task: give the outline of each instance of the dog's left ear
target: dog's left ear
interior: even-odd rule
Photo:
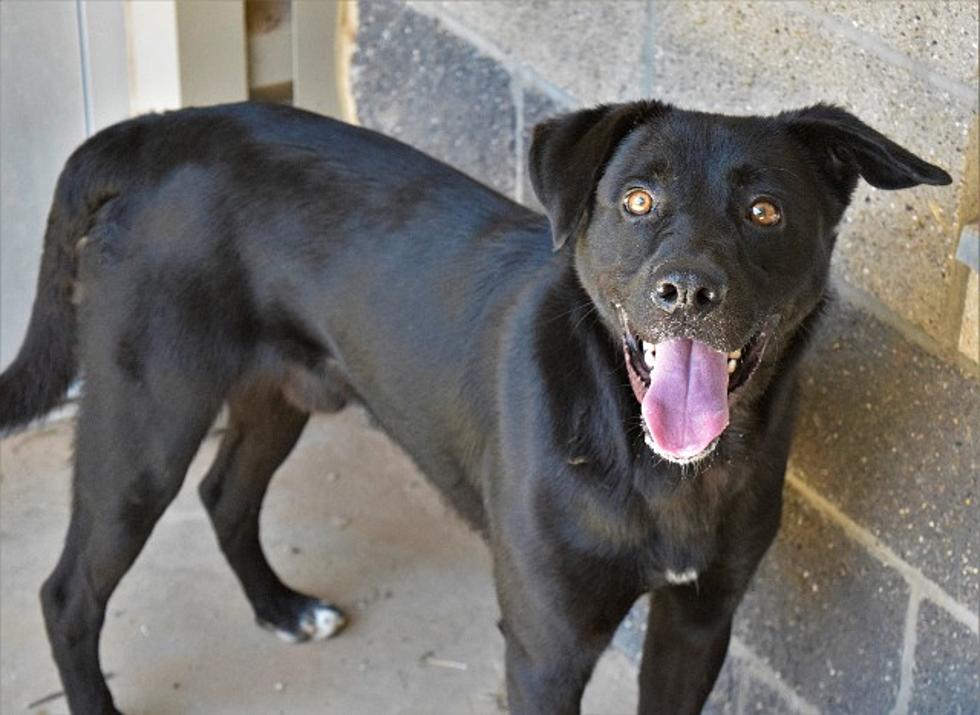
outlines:
[[[664,110],[667,106],[654,102],[635,102],[627,104],[605,105],[561,116],[536,125],[529,153],[529,174],[534,191],[544,207],[551,223],[554,249],[558,250],[587,224],[595,189],[605,167],[617,146],[629,132],[654,115]]]
[[[889,139],[846,111],[834,106],[820,104],[799,111],[786,113],[779,116],[809,150],[815,152],[820,166],[846,193],[845,200],[849,197],[859,175],[876,188],[892,190],[906,188],[921,184],[944,185],[951,183],[952,179],[946,171],[921,159]]]

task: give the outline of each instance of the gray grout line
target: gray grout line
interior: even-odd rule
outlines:
[[[856,307],[898,333],[907,341],[945,363],[954,366],[965,376],[971,379],[976,379],[977,365],[955,349],[955,345],[947,345],[926,333],[919,327],[909,322],[890,308],[878,297],[850,283],[842,276],[835,273],[832,280],[832,288],[837,297]]]
[[[979,633],[978,614],[959,602],[937,584],[923,574],[921,570],[904,561],[887,546],[867,530],[858,524],[832,503],[795,475],[788,473],[786,477],[787,484],[807,500],[830,520],[838,525],[852,539],[860,544],[881,563],[899,572],[912,589],[917,589],[921,594],[949,613],[952,617],[970,629],[975,636]]]
[[[750,675],[746,661],[733,658],[733,666],[735,670],[734,696],[735,700],[734,707],[734,715],[744,715],[747,707],[746,696],[748,689],[748,684],[745,682]]]
[[[917,642],[917,633],[918,615],[922,597],[919,588],[916,584],[910,584],[909,598],[904,629],[899,687],[895,705],[889,715],[907,715],[911,699],[914,682],[915,654]]]
[[[524,95],[523,80],[518,74],[510,74],[510,89],[515,118],[514,127],[515,177],[514,200],[522,204],[524,183],[523,178],[525,161],[524,132]]]
[[[968,86],[940,74],[929,67],[913,59],[907,55],[893,48],[884,42],[853,27],[833,16],[812,8],[802,0],[791,0],[785,4],[787,9],[814,21],[823,27],[849,40],[857,46],[870,52],[889,63],[906,70],[923,80],[946,92],[959,101],[975,110],[979,106],[975,87]]]
[[[512,75],[518,74],[524,84],[534,84],[534,88],[565,109],[570,109],[581,105],[580,100],[565,90],[559,87],[540,75],[524,63],[517,60],[498,45],[471,28],[445,8],[440,8],[428,3],[419,4],[410,0],[405,4],[412,10],[437,21],[448,31],[473,46],[477,51],[494,60]]]
[[[737,637],[731,639],[730,651],[733,656],[743,661],[746,671],[778,694],[789,703],[795,713],[802,715],[819,715],[820,710],[808,702],[783,680],[779,673],[772,668],[766,661],[756,654],[753,650]]]

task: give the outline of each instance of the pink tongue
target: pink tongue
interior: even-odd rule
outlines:
[[[729,419],[727,392],[728,383],[727,356],[699,342],[688,339],[675,339],[658,344],[649,388],[642,401],[641,412],[652,437],[659,451],[668,456],[683,459],[692,457],[704,451],[727,427]]]

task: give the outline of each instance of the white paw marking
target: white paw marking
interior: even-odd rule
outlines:
[[[337,609],[326,604],[320,604],[307,611],[302,620],[301,625],[302,630],[313,640],[322,640],[330,637],[340,630],[346,623],[344,615]]]
[[[285,642],[295,644],[301,641],[300,637],[290,631],[276,628],[274,632],[279,639]]]
[[[278,628],[274,629],[276,636],[283,641],[289,643],[298,643],[310,640],[321,640],[329,638],[343,628],[346,623],[346,617],[336,608],[325,603],[320,602],[305,609],[300,617],[298,629],[294,631]]]
[[[692,568],[679,572],[669,569],[665,571],[666,580],[670,583],[679,585],[693,582],[697,580],[698,574],[696,570]]]

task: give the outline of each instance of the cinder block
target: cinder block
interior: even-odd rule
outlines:
[[[359,27],[351,67],[351,84],[358,118],[363,125],[389,134],[438,158],[505,193],[512,195],[515,184],[514,132],[515,128],[515,110],[510,91],[510,76],[498,64],[442,28],[439,23],[400,4],[381,2],[360,2],[359,7]]]
[[[754,714],[769,715],[777,714],[782,715],[792,715],[801,711],[785,699],[782,694],[758,678],[746,674],[744,683],[742,687],[741,704],[739,715],[750,715]]]
[[[907,585],[792,492],[788,492],[780,535],[764,560],[736,617],[735,633],[778,674],[786,684],[822,711],[837,713],[884,713],[890,710],[899,688],[902,637],[907,598]]]
[[[909,710],[910,714],[976,715],[980,710],[980,661],[978,657],[977,636],[928,600],[921,604],[918,624],[912,697]]]
[[[980,424],[980,385],[951,366],[917,348],[889,328],[856,309],[839,304],[828,311],[816,336],[814,348],[803,364],[801,404],[791,465],[794,472],[897,553],[964,603],[976,604],[980,595],[976,532],[978,455],[976,426]]]
[[[649,22],[645,0],[617,0],[509,2],[496,0],[477,2],[416,2],[412,4],[429,12],[448,14],[497,46],[517,63],[527,65],[541,76],[586,104],[616,101],[643,96],[648,91],[649,67],[644,60],[644,46]]]
[[[919,62],[932,71],[968,85],[975,85],[977,77],[978,18],[978,4],[974,2],[955,1],[951,2],[863,2],[832,0],[809,0],[812,7],[846,23],[865,34],[880,41]]]
[[[838,103],[895,140],[959,178],[974,108],[905,69],[891,64],[801,14],[791,12],[792,5],[770,2],[704,2],[676,1],[655,5],[654,56],[654,95],[693,108],[740,113],[772,112],[822,101]],[[891,310],[948,345],[955,343],[945,317],[960,307],[949,305],[952,256],[955,250],[955,211],[958,193],[954,187],[922,187],[895,193],[861,187],[843,225],[835,262],[836,269],[848,282],[880,298]]]

